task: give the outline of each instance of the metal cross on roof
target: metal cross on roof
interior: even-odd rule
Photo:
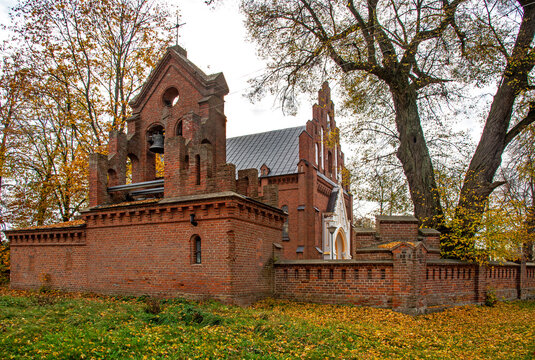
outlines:
[[[176,41],[175,45],[178,45],[178,33],[180,26],[187,24],[185,23],[180,24],[179,21],[179,16],[177,11],[176,16],[176,23],[172,28],[171,26],[170,30],[175,29],[176,29]]]

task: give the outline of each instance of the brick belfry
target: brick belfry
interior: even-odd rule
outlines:
[[[126,184],[127,158],[130,164],[132,183],[153,187],[152,193],[156,193],[163,185],[163,198],[169,198],[229,191],[236,191],[235,166],[226,162],[226,118],[224,112],[224,97],[229,90],[222,72],[208,76],[188,60],[186,51],[177,45],[169,48],[136,97],[130,104],[133,110],[133,116],[128,119],[128,134],[115,131],[110,133],[109,151],[108,155],[94,154],[90,156],[90,207],[127,200],[127,191],[121,191],[120,185]],[[239,188],[247,196],[258,199],[258,173],[256,169],[249,171],[239,171]],[[156,179],[156,153],[163,153],[164,179]],[[277,193],[266,189],[266,194],[270,196],[269,200],[275,206],[272,196]],[[134,193],[143,195],[152,192],[150,190]],[[154,138],[161,143],[154,145]],[[110,193],[109,188],[118,189]]]
[[[393,308],[402,311],[421,312],[430,307],[483,302],[489,289],[506,299],[535,297],[535,264],[495,263],[488,267],[466,262],[440,258],[439,231],[421,228],[414,216],[377,216],[375,229],[356,228],[353,223],[353,199],[350,193],[344,154],[337,138],[339,134],[329,84],[322,83],[311,119],[302,126],[234,137],[227,139],[224,100],[229,91],[223,73],[207,75],[188,60],[186,51],[177,45],[169,48],[148,78],[137,97],[130,102],[134,115],[127,120],[127,133],[111,131],[107,154],[92,154],[89,159],[89,206],[76,221],[5,231],[11,246],[11,288],[38,289],[43,286],[70,291],[194,298],[214,298],[227,302],[244,304],[269,296],[315,302],[359,304]]]
[[[262,197],[258,196],[258,169],[239,169],[237,179],[235,166],[226,162],[226,118],[224,112],[224,97],[229,91],[223,73],[207,75],[187,59],[186,51],[177,45],[169,48],[149,77],[138,95],[130,104],[134,115],[127,120],[128,133],[111,131],[107,154],[91,154],[89,161],[89,208],[82,212],[80,220],[38,229],[15,231],[9,235],[12,242],[12,286],[20,288],[39,288],[44,273],[50,287],[103,293],[136,294],[198,298],[209,297],[236,303],[248,303],[273,293],[273,244],[280,241],[283,224],[288,216],[275,206],[277,202],[277,185],[265,185]],[[163,178],[158,176],[156,156],[163,157]],[[131,171],[131,181],[127,182],[127,174]]]

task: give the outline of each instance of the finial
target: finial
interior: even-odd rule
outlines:
[[[177,10],[176,15],[176,22],[174,26],[170,28],[170,30],[175,29],[176,29],[176,41],[175,45],[178,45],[178,33],[180,26],[187,24],[185,23],[180,24],[179,21],[179,14]]]

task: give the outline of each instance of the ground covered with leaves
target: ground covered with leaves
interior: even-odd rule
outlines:
[[[213,359],[217,358],[242,359],[322,359],[326,358],[351,359],[535,359],[535,301],[500,303],[493,307],[470,306],[454,308],[442,312],[414,317],[387,310],[364,307],[306,304],[275,300],[265,300],[247,308],[224,305],[217,302],[200,303],[181,300],[156,300],[149,298],[120,298],[75,294],[21,292],[0,288],[0,359],[161,359]]]

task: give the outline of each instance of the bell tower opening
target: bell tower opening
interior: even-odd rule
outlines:
[[[156,179],[163,178],[164,174],[164,150],[165,130],[162,125],[158,124],[151,127],[147,132],[147,141],[149,146],[148,151],[154,154],[154,178]]]
[[[179,94],[178,90],[174,87],[169,87],[164,93],[162,99],[164,104],[169,107],[172,107],[176,105],[179,99]]]

